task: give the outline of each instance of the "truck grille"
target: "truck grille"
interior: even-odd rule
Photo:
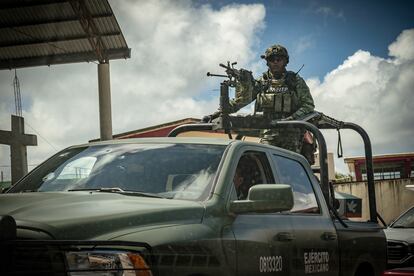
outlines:
[[[402,242],[387,241],[388,255],[388,259],[391,261],[401,261],[407,257],[409,253],[409,249],[408,245]]]
[[[36,245],[24,245],[20,244],[12,247],[10,246],[6,252],[3,260],[7,260],[2,264],[2,268],[6,275],[32,275],[30,276],[39,275],[65,275],[65,266],[63,253],[56,247]]]

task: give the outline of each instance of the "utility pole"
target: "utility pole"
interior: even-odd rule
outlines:
[[[21,97],[20,88],[20,84],[19,80],[17,76],[17,71],[15,68],[15,76],[13,80],[14,91],[15,105],[16,116],[22,117],[22,110]]]

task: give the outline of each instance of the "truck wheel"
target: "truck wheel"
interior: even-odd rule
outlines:
[[[370,263],[364,263],[360,264],[354,275],[355,276],[375,276],[373,267],[372,266]]]

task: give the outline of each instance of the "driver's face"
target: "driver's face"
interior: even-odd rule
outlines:
[[[240,174],[240,173],[236,171],[235,176],[234,174],[233,182],[235,186],[236,189],[238,189],[241,185],[243,182],[243,178]]]
[[[272,73],[281,73],[285,71],[285,68],[287,64],[286,58],[282,56],[270,56],[267,60],[267,64],[269,68]]]

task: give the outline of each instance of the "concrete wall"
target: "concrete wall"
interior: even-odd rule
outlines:
[[[377,210],[378,212],[388,225],[389,223],[405,210],[414,205],[414,191],[406,188],[406,185],[414,185],[414,178],[409,179],[401,179],[377,181],[375,183],[376,196]],[[348,193],[358,197],[362,198],[362,220],[369,220],[369,210],[367,192],[367,183],[363,182],[354,182],[352,183],[335,184],[334,186],[336,191],[341,192]]]
[[[328,179],[331,180],[335,180],[335,170],[334,157],[332,152],[328,152],[327,154],[328,172]],[[314,166],[319,167],[320,167],[319,156],[317,152],[315,155],[315,162]],[[316,175],[319,177],[319,174]]]

